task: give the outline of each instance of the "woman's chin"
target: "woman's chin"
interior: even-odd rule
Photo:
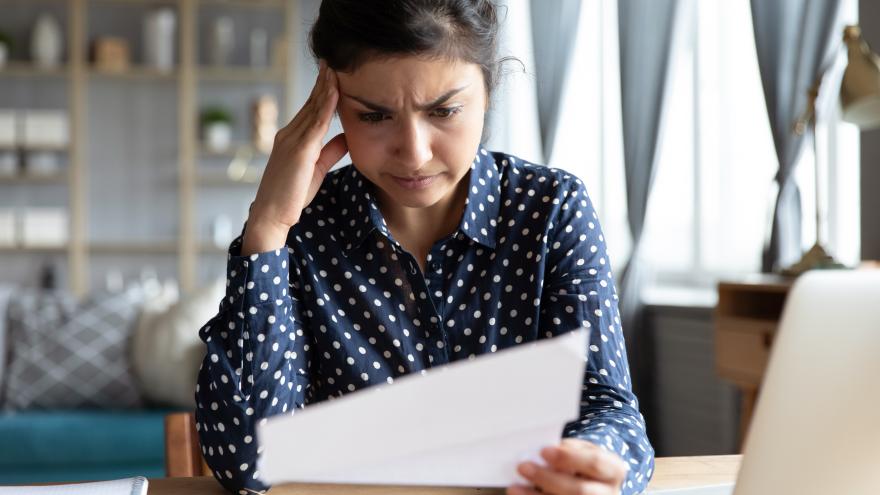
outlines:
[[[416,188],[403,186],[397,181],[393,179],[386,183],[383,188],[387,196],[396,203],[401,206],[412,208],[422,208],[431,206],[435,204],[443,198],[446,191],[444,185],[444,181],[439,177],[426,187],[420,187]]]
[[[401,206],[409,208],[425,208],[436,204],[443,196],[432,191],[413,191],[396,189],[398,190],[388,191],[390,196],[394,202]]]

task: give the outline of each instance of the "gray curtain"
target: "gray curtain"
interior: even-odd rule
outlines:
[[[637,316],[640,312],[639,296],[643,269],[639,262],[639,254],[648,200],[654,177],[656,157],[674,26],[680,0],[620,0],[618,5],[621,93],[624,159],[629,227],[633,242],[632,254],[619,279],[621,316],[624,327],[631,334],[640,327]]]
[[[801,257],[801,202],[799,189],[794,181],[794,169],[809,135],[798,136],[792,132],[793,124],[804,111],[807,104],[807,92],[832,56],[842,32],[840,0],[751,0],[752,15],[758,59],[768,113],[779,164],[775,180],[777,187],[770,238],[765,247],[762,262],[762,271],[769,272],[796,262]]]
[[[580,16],[581,0],[555,0],[551,2],[532,0],[531,7],[535,67],[537,78],[538,108],[542,145],[545,164],[551,158],[560,114],[561,101],[564,84],[568,77]]]
[[[649,424],[653,423],[656,413],[655,387],[650,386],[654,368],[654,343],[646,325],[640,294],[645,270],[639,260],[641,241],[649,196],[653,181],[671,51],[675,23],[680,0],[618,0],[618,17],[624,162],[629,226],[633,242],[632,254],[618,279],[621,320],[626,339],[633,389],[639,398],[641,411]],[[657,439],[651,438],[656,445]]]

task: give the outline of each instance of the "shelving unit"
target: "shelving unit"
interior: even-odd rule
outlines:
[[[62,183],[69,181],[69,178],[67,172],[56,173],[43,175],[33,174],[20,174],[13,176],[0,176],[0,184],[19,184]]]
[[[51,68],[41,68],[29,63],[14,61],[9,61],[0,72],[3,76],[16,77],[55,77],[60,78],[67,77],[70,72],[69,67],[62,66]]]
[[[43,70],[28,62],[12,59],[0,71],[0,80],[8,84],[28,84],[36,79],[64,82],[69,115],[70,147],[50,150],[67,154],[67,169],[59,174],[0,176],[0,188],[67,186],[67,212],[70,216],[69,241],[64,247],[0,247],[1,254],[66,255],[66,279],[71,291],[81,297],[89,293],[93,262],[104,257],[175,257],[176,277],[183,293],[198,287],[200,263],[224,259],[225,248],[210,243],[201,232],[205,226],[198,221],[200,198],[217,192],[238,191],[246,196],[255,193],[267,154],[250,151],[249,144],[239,136],[230,151],[214,152],[203,148],[198,130],[202,93],[241,92],[241,88],[272,88],[277,96],[280,126],[286,120],[293,96],[292,45],[295,33],[294,0],[45,0],[38,2],[19,1],[36,11],[49,6],[65,8],[65,59],[60,67]],[[93,93],[95,84],[115,88],[163,86],[170,89],[176,99],[176,115],[169,116],[176,125],[176,148],[171,159],[176,162],[176,176],[168,184],[176,198],[176,218],[169,219],[175,232],[174,239],[157,241],[90,241],[90,206],[90,171],[104,150],[96,149],[95,136],[90,135],[89,120],[97,105]],[[108,72],[95,68],[87,58],[88,46],[95,33],[90,31],[90,14],[120,7],[119,16],[140,16],[139,12],[161,6],[173,7],[176,13],[176,64],[173,70],[164,72],[142,65],[133,50],[131,67],[123,72]],[[225,12],[238,22],[239,18],[249,21],[261,15],[280,19],[280,28],[269,34],[284,37],[286,49],[280,64],[264,68],[251,68],[242,64],[218,67],[207,64],[200,52],[199,25],[215,12]],[[243,157],[252,163],[245,175],[239,170],[232,174],[220,165]],[[128,36],[134,47],[140,36],[139,31]],[[241,226],[233,218],[233,229],[237,232]],[[270,35],[268,49],[275,48]],[[216,275],[223,275],[222,264]],[[276,59],[268,56],[271,65]],[[137,144],[137,135],[131,141]]]

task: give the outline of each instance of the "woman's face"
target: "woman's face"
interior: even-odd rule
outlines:
[[[480,141],[487,98],[482,72],[478,65],[459,61],[433,60],[409,56],[368,61],[351,73],[338,72],[340,95],[338,112],[352,160],[357,169],[384,192],[383,198],[405,207],[420,208],[431,206],[452,195],[469,169]]]

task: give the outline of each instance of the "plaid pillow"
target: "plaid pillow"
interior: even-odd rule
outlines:
[[[142,400],[133,378],[129,355],[129,340],[143,297],[141,288],[134,288],[118,293],[105,293],[97,294],[79,306],[71,295],[58,292],[28,292],[12,298],[7,309],[10,353],[5,386],[4,405],[5,409],[52,408],[130,408],[142,406]]]

